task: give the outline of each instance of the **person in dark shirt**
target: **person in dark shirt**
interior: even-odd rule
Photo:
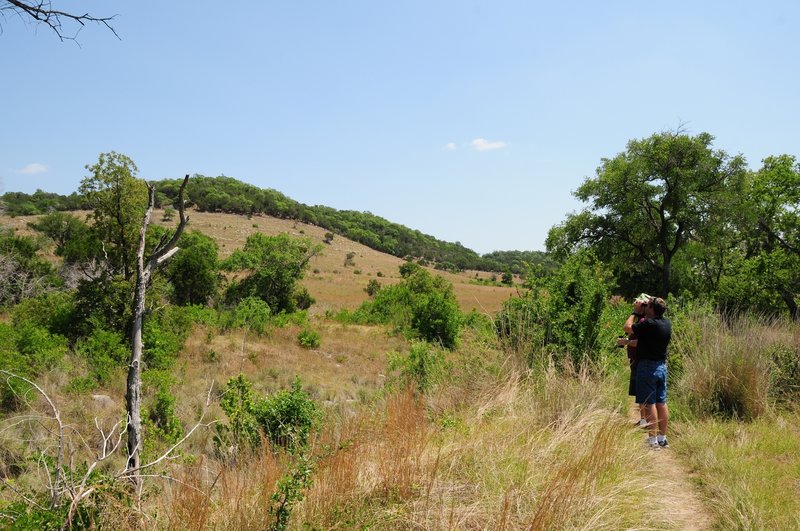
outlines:
[[[626,345],[634,344],[637,348],[637,365],[636,388],[637,403],[644,404],[645,417],[650,429],[648,443],[653,448],[669,447],[666,436],[669,414],[667,404],[667,350],[671,337],[672,329],[671,322],[664,315],[667,308],[663,299],[652,296],[644,307],[645,319],[640,321],[635,314],[630,316],[624,327],[627,334],[635,334],[636,340],[624,340]]]

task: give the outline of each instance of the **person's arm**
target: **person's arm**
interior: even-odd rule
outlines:
[[[617,345],[620,346],[624,347],[628,346],[633,347],[637,347],[638,345],[638,339],[619,338],[617,341]]]
[[[625,333],[629,335],[633,333],[633,329],[632,327],[634,323],[638,322],[640,318],[644,316],[644,308],[641,302],[634,302],[632,314],[629,317],[624,325],[624,329]]]

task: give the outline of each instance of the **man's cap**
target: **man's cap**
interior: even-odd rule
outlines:
[[[648,303],[651,298],[651,296],[645,293],[641,293],[635,300],[634,302],[641,303]]]

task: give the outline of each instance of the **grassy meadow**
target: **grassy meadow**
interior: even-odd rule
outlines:
[[[643,432],[633,426],[624,355],[612,345],[630,308],[625,301],[609,301],[601,317],[599,357],[576,365],[532,341],[511,346],[496,335],[492,318],[517,288],[477,282],[490,274],[437,272],[451,283],[462,312],[477,311],[466,323],[455,350],[420,344],[389,326],[356,324],[334,318],[339,309],[353,310],[369,298],[363,289],[371,278],[388,285],[400,282],[400,260],[337,236],[311,262],[303,283],[317,301],[306,315],[271,322],[261,331],[196,322],[172,368],[152,375],[170,383],[175,416],[185,430],[200,424],[171,456],[149,469],[139,508],[124,495],[124,487],[109,479],[124,466],[124,450],[110,453],[92,472],[83,466],[114,445],[114,429],[125,409],[125,369],[119,366],[98,389],[87,391],[70,385],[92,369],[86,360],[69,352],[60,368],[45,372],[37,383],[58,408],[64,429],[66,459],[71,465],[66,496],[76,498],[88,484],[94,491],[83,500],[83,527],[101,529],[724,529],[788,529],[800,527],[800,417],[795,403],[800,366],[800,329],[797,324],[753,318],[729,321],[689,305],[675,304],[670,390],[670,449],[655,453],[645,448]],[[226,382],[242,373],[252,384],[252,392],[266,396],[289,388],[296,376],[321,413],[305,453],[265,444],[230,455],[218,441],[220,426],[230,421],[220,405]],[[19,414],[0,419],[0,513],[17,517],[18,529],[51,528],[27,493],[47,491],[51,476],[55,422],[43,395],[27,389]],[[281,219],[191,212],[189,227],[214,237],[223,256],[242,246],[249,234],[285,232],[323,242],[324,229]],[[161,455],[172,443],[159,439],[144,448],[145,461]],[[320,336],[317,347],[300,345],[298,335],[311,327]],[[145,404],[155,404],[160,383],[145,380]],[[25,234],[28,217],[4,218],[3,223]],[[343,265],[351,251],[354,265]],[[0,319],[12,323],[8,311]]]

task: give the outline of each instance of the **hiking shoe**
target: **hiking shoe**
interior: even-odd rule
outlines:
[[[667,440],[666,438],[662,441],[658,441],[658,446],[661,448],[669,448],[669,445]]]
[[[642,418],[643,419],[640,419],[636,422],[634,424],[635,427],[645,428],[649,426],[649,425],[646,420]]]
[[[654,451],[658,451],[662,450],[660,445],[657,441],[651,442],[648,441],[647,444],[648,448]]]

